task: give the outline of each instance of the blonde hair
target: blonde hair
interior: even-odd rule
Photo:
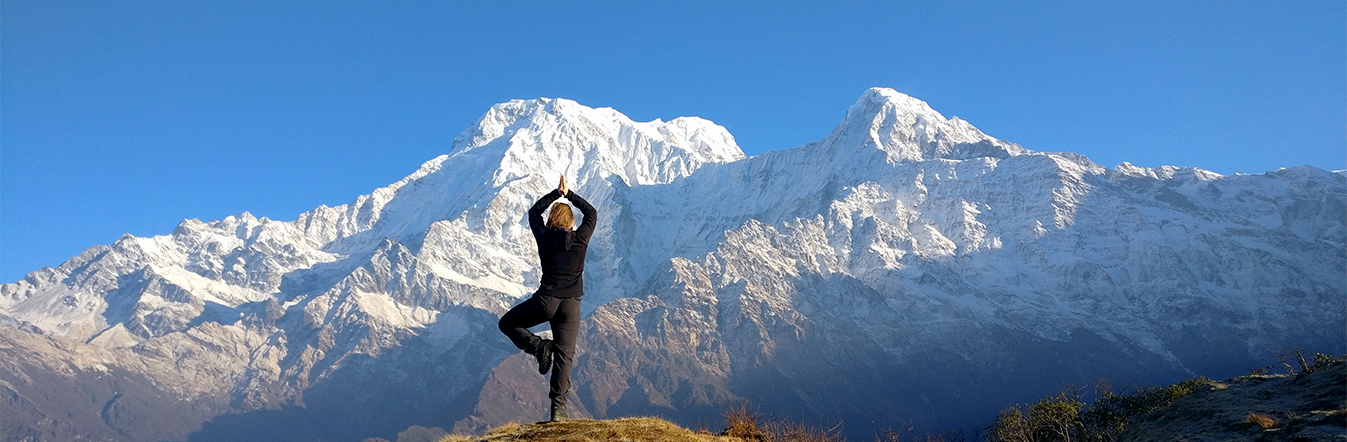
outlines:
[[[570,206],[564,203],[558,202],[552,205],[548,217],[547,225],[553,228],[570,229],[574,224],[574,217]]]

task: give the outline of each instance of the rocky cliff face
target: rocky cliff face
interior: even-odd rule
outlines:
[[[694,423],[732,402],[748,399],[773,411],[844,418],[855,431],[910,418],[943,426],[981,417],[1005,402],[1030,400],[1070,379],[1170,380],[1188,373],[1231,374],[1292,346],[1343,352],[1340,328],[1347,315],[1347,177],[1308,167],[1229,177],[1191,168],[1102,167],[1076,154],[1034,152],[984,134],[960,119],[947,119],[920,101],[888,89],[870,89],[825,140],[747,159],[724,128],[697,118],[635,123],[612,109],[593,109],[559,98],[498,104],[455,140],[451,149],[401,181],[338,207],[319,207],[289,222],[255,218],[247,213],[217,221],[184,220],[169,236],[127,237],[0,287],[1,385],[9,396],[3,428],[11,434],[59,434],[59,427],[114,440],[278,438],[311,434],[334,440],[393,435],[412,424],[473,429],[540,415],[546,387],[494,327],[497,316],[531,292],[540,275],[523,212],[562,175],[603,214],[586,266],[585,322],[575,403],[578,413],[602,417],[654,413]]]

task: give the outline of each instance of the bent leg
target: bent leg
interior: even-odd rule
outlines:
[[[532,354],[542,339],[527,329],[536,326],[548,320],[548,316],[544,305],[538,296],[532,296],[514,307],[504,314],[498,324],[499,330],[509,338],[516,347]]]
[[[575,357],[578,332],[581,326],[580,298],[565,298],[560,300],[560,304],[550,322],[556,347],[554,353],[549,396],[553,405],[565,406],[571,387],[570,377]]]

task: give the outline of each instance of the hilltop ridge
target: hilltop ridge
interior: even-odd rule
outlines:
[[[1347,434],[1347,361],[1320,354],[1312,364],[1302,365],[1300,373],[1267,375],[1263,369],[1248,375],[1215,381],[1199,377],[1166,387],[1147,387],[1121,395],[1108,394],[1089,405],[1065,395],[1047,398],[1032,406],[1028,414],[1014,413],[1012,407],[984,432],[966,435],[960,431],[918,433],[893,429],[877,430],[874,439],[887,442],[920,441],[1011,441],[1036,440],[1042,442],[1077,440],[1104,442],[1261,440],[1266,441],[1335,441]],[[726,430],[714,434],[705,430],[691,431],[654,416],[605,420],[580,419],[555,423],[521,424],[512,422],[476,436],[447,434],[443,429],[414,426],[400,434],[395,442],[631,441],[766,442],[845,442],[838,433],[789,422],[772,422],[748,412],[746,406],[725,412]],[[1072,414],[1059,414],[1048,409],[1073,410]],[[369,439],[364,442],[391,442],[380,439]]]

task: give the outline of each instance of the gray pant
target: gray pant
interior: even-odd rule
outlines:
[[[570,374],[575,356],[576,339],[579,331],[581,318],[580,307],[581,298],[558,298],[544,295],[534,294],[533,296],[517,305],[503,315],[498,324],[499,328],[517,347],[531,354],[536,350],[541,342],[541,338],[527,329],[545,322],[550,323],[556,348],[554,353],[549,395],[553,405],[565,406],[571,386]]]

